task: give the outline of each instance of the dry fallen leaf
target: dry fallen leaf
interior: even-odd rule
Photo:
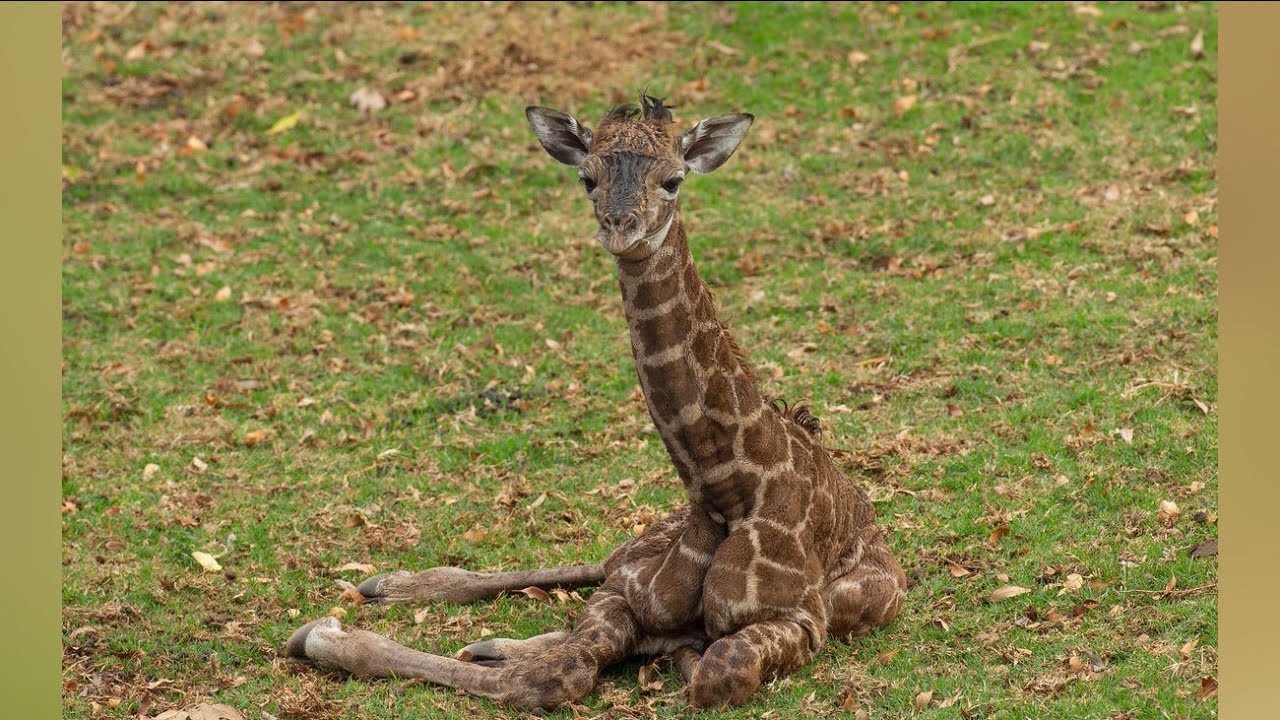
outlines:
[[[143,479],[148,479],[157,473],[160,469],[159,465],[152,463],[148,463],[144,468],[142,474]]]
[[[1133,440],[1133,430],[1130,428],[1121,428],[1117,431],[1120,436],[1124,442],[1128,444],[1132,444]]]
[[[266,131],[266,135],[271,136],[282,133],[296,126],[302,118],[304,114],[301,110],[281,118]]]
[[[531,598],[550,604],[551,600],[550,595],[543,589],[535,586],[531,586],[520,590],[521,593]]]
[[[1009,534],[1010,530],[1007,524],[1002,524],[993,529],[988,540],[993,544],[999,542],[1001,539]]]
[[[918,693],[915,698],[915,707],[918,709],[922,709],[930,703],[934,694],[934,690],[929,690]]]
[[[365,87],[361,87],[354,92],[349,98],[349,102],[360,111],[366,113],[374,113],[383,109],[387,106],[387,102],[384,96],[379,92]]]
[[[199,551],[193,551],[192,556],[203,569],[209,572],[217,572],[222,570],[222,567],[212,555]]]
[[[1074,593],[1079,591],[1083,588],[1084,582],[1083,578],[1080,574],[1074,573],[1070,573],[1067,577],[1063,584],[1063,588],[1059,595],[1068,592]]]
[[[850,65],[856,67],[868,61],[869,57],[866,53],[855,50],[848,53],[847,60]]]
[[[918,98],[917,95],[908,95],[897,98],[894,102],[892,106],[894,114],[900,117],[917,105]]]
[[[206,471],[208,466],[200,457],[194,457],[189,466],[190,469],[198,474]]]
[[[230,300],[232,293],[230,286],[223,286],[214,294],[214,300],[218,302],[224,302]]]
[[[1218,542],[1215,538],[1204,542],[1196,546],[1190,553],[1190,558],[1211,557],[1218,555]]]
[[[1205,699],[1212,696],[1217,693],[1218,688],[1218,684],[1213,677],[1203,677],[1196,695],[1200,699]]]
[[[1159,503],[1157,514],[1157,520],[1162,526],[1169,527],[1173,526],[1176,522],[1179,515],[1180,511],[1176,503],[1170,500],[1164,500]]]
[[[1190,43],[1189,48],[1191,54],[1193,58],[1198,59],[1202,58],[1204,54],[1204,35],[1203,31],[1198,31]]]
[[[478,530],[470,530],[463,533],[462,538],[468,542],[477,543],[483,541],[486,535],[485,532]]]
[[[349,562],[336,569],[336,572],[356,571],[365,574],[373,574],[376,570],[375,565],[367,563]]]
[[[249,447],[253,447],[261,443],[265,439],[266,435],[264,431],[258,430],[245,433],[244,440],[244,444]]]
[[[971,574],[971,571],[959,564],[951,561],[947,561],[949,575],[954,578],[959,578],[967,576]]]
[[[988,601],[995,602],[1001,601],[1027,593],[1031,591],[1027,588],[1011,585],[1007,585],[996,590],[988,595]]]

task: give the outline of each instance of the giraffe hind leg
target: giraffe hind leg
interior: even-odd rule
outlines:
[[[368,603],[392,603],[446,601],[462,604],[495,597],[505,592],[514,592],[528,587],[551,588],[578,588],[597,584],[603,581],[605,574],[603,565],[593,564],[511,572],[476,572],[454,567],[438,567],[415,573],[401,571],[373,576],[362,582],[357,589]]]

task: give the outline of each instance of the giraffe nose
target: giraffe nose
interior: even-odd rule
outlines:
[[[628,233],[635,229],[638,223],[639,219],[634,213],[628,213],[623,215],[603,216],[602,228],[617,233]]]

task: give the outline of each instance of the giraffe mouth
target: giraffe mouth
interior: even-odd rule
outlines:
[[[650,233],[647,228],[642,227],[620,231],[613,229],[602,228],[598,234],[597,239],[608,251],[615,255],[627,254],[635,249],[646,248],[651,251],[656,250],[665,239],[675,218],[675,212],[669,214],[665,222],[655,230]]]

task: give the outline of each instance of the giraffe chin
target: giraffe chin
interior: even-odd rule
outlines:
[[[658,228],[650,233],[643,230],[621,233],[601,229],[597,236],[598,240],[604,248],[614,255],[627,259],[639,259],[652,254],[662,245],[675,219],[675,213],[671,213],[667,220]]]

